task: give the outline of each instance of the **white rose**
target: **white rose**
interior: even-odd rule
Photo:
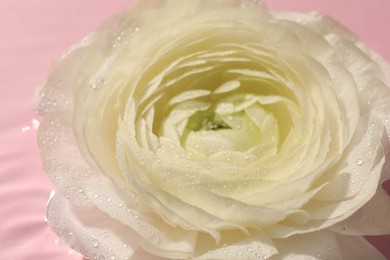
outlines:
[[[360,42],[355,36],[329,17],[318,14],[270,13],[259,2],[246,0],[152,0],[141,1],[127,11],[111,19],[65,55],[54,67],[37,95],[37,108],[44,118],[39,131],[39,143],[45,170],[55,183],[58,191],[49,203],[48,216],[50,226],[66,243],[91,259],[385,259],[360,236],[390,234],[390,201],[381,184],[390,177],[386,157],[390,127],[390,66]]]

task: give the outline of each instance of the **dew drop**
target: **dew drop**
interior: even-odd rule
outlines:
[[[358,159],[356,162],[358,166],[362,166],[364,162],[363,161],[362,159]]]
[[[92,241],[92,246],[95,248],[99,247],[99,240],[95,239]]]
[[[112,254],[110,257],[111,260],[115,260],[116,258],[116,256]]]
[[[90,88],[94,90],[97,89],[97,85],[94,83],[92,83],[88,86],[90,86]]]

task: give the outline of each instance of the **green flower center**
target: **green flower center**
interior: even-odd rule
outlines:
[[[210,131],[208,130],[216,131],[224,129],[232,129],[232,127],[230,126],[225,122],[223,120],[219,115],[215,114],[213,110],[211,109],[210,109],[206,111],[202,111],[197,113],[190,118],[187,125],[187,130],[190,131],[203,131],[205,130]]]

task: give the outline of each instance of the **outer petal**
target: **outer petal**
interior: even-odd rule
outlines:
[[[374,247],[363,238],[359,236],[352,236],[336,235],[337,240],[341,251],[342,259],[347,260],[351,259],[356,260],[386,260],[386,258]]]
[[[350,217],[343,221],[333,226],[332,229],[336,232],[343,234],[354,235],[379,235],[390,234],[390,223],[389,219],[390,215],[390,199],[388,194],[382,186],[384,182],[388,181],[390,173],[390,145],[386,142],[387,146],[385,151],[386,155],[386,161],[384,166],[382,169],[382,175],[376,193],[366,204]]]
[[[325,259],[338,260],[385,260],[384,256],[380,253],[370,244],[363,238],[361,237],[338,235],[330,231],[324,230],[325,231],[314,232],[301,235],[297,235],[283,239],[275,239],[274,242],[277,247],[279,254],[271,258],[273,260],[303,260],[301,259],[310,260],[321,260]]]
[[[301,235],[295,235],[288,238],[280,239],[274,239],[274,242],[279,252],[279,254],[270,259],[277,260],[281,259],[286,260],[303,260],[301,259],[314,260],[324,259],[341,260],[342,256],[336,237],[333,232],[327,231],[325,230],[323,231],[314,232]]]
[[[130,190],[121,190],[103,179],[89,183],[90,184],[87,192],[93,202],[98,208],[104,214],[128,228],[132,233],[127,234],[131,237],[134,232],[143,249],[149,253],[173,259],[180,259],[187,258],[192,255],[198,233],[193,231],[185,230],[178,227],[171,226],[164,222],[154,213],[143,210],[144,212],[136,210],[137,196],[133,195]]]
[[[223,244],[223,246],[210,247],[210,245],[203,243],[203,247],[210,248],[208,252],[199,256],[195,259],[204,260],[210,259],[217,260],[234,260],[257,259],[267,259],[278,253],[271,239],[267,235],[259,233],[248,237],[241,240],[237,239],[241,235],[230,231],[230,234],[225,234]],[[229,236],[237,241],[233,243],[227,243]]]
[[[311,215],[311,219],[307,222],[302,224],[294,223],[287,221],[283,221],[269,229],[270,234],[274,237],[287,237],[294,234],[298,234],[317,230],[329,227],[349,217],[357,210],[370,200],[375,193],[380,177],[382,167],[385,159],[381,145],[381,140],[383,140],[383,131],[374,127],[376,125],[381,125],[377,122],[369,127],[373,130],[371,135],[369,129],[366,135],[347,157],[346,162],[346,166],[352,169],[356,168],[356,171],[351,171],[359,178],[359,167],[364,166],[357,162],[361,158],[366,158],[370,163],[365,170],[361,174],[365,173],[364,180],[360,181],[356,181],[358,185],[354,190],[356,193],[348,199],[337,199],[332,202],[332,193],[325,197],[323,193],[319,198],[311,200],[304,207]],[[366,143],[369,141],[372,145],[367,147]],[[370,156],[366,153],[369,152]]]
[[[332,231],[333,230],[342,234],[363,235],[384,235],[390,233],[390,223],[389,219],[390,213],[390,200],[388,195],[385,190],[381,187],[379,187],[377,192],[373,198],[359,210],[354,214],[347,219],[339,223],[332,227]]]
[[[362,101],[367,102],[376,113],[384,122],[388,133],[390,133],[390,102],[389,98],[390,76],[390,64],[376,53],[368,48],[360,41],[358,37],[342,25],[330,17],[316,13],[307,14],[285,13],[275,13],[274,15],[279,18],[295,21],[314,31],[326,39],[332,47],[334,51],[338,53],[341,58],[341,64],[343,68],[349,70],[356,82]],[[325,61],[327,69],[331,68],[334,65]]]
[[[139,246],[140,241],[138,235],[129,228],[114,220],[96,208],[80,207],[74,206],[58,192],[51,200],[48,207],[48,222],[51,227],[62,239],[67,244],[91,259],[97,259],[98,256],[101,259],[125,259],[133,255],[135,251]]]
[[[160,257],[153,255],[142,249],[140,249],[132,256],[131,260],[169,260],[168,258]]]

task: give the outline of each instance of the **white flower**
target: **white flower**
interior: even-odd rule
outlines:
[[[329,17],[320,14],[270,13],[257,1],[241,0],[152,0],[142,1],[125,12],[111,19],[65,55],[54,67],[37,95],[37,108],[44,118],[39,131],[39,143],[45,170],[55,183],[58,190],[48,208],[49,225],[66,243],[91,259],[385,259],[360,236],[390,234],[390,199],[380,185],[390,177],[387,155],[390,127],[390,69],[388,64],[361,43],[355,36]]]

